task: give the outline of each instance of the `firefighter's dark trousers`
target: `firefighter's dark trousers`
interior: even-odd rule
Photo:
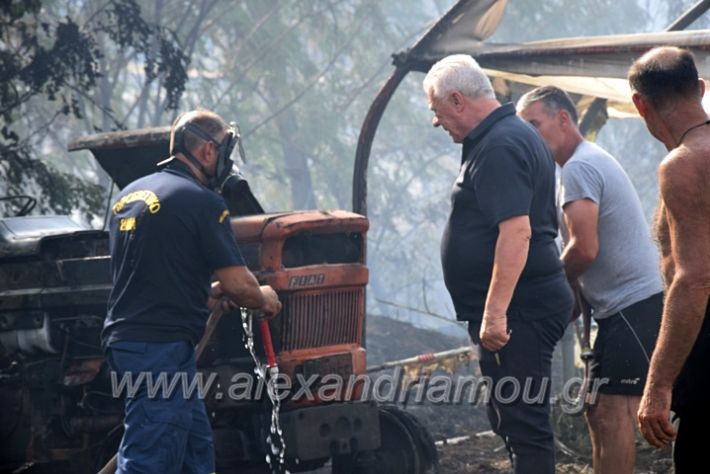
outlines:
[[[107,352],[107,359],[114,373],[112,382],[114,393],[123,381],[122,394],[125,398],[125,430],[119,449],[117,474],[152,473],[173,473],[208,474],[214,472],[214,453],[211,429],[203,401],[199,397],[194,383],[196,370],[194,350],[189,342],[150,343],[121,341],[112,343]]]
[[[508,328],[511,332],[510,341],[496,355],[480,346],[480,366],[483,377],[489,378],[492,383],[489,388],[488,413],[493,431],[503,438],[510,454],[516,474],[555,474],[555,451],[553,431],[550,419],[551,364],[553,351],[557,342],[562,337],[572,309],[552,316],[532,321],[508,312]],[[469,332],[474,343],[479,344],[480,323],[470,322]]]

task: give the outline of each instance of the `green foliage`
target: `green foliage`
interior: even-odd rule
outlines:
[[[167,96],[166,109],[177,109],[187,81],[186,69],[189,63],[189,58],[181,49],[172,31],[164,27],[147,23],[141,15],[141,9],[135,0],[122,0],[112,2],[107,10],[107,21],[101,24],[100,31],[104,32],[121,48],[132,48],[139,54],[143,56],[145,62],[144,69],[148,84],[152,82],[161,74],[165,74],[164,87]],[[158,48],[152,48],[152,40],[158,41]]]
[[[0,173],[7,181],[6,195],[13,196],[26,193],[30,190],[39,190],[44,199],[38,203],[40,211],[46,212],[50,211],[62,214],[70,214],[74,211],[79,211],[85,220],[90,221],[103,206],[103,189],[97,185],[85,181],[80,177],[73,174],[56,170],[43,161],[30,158],[31,151],[22,148],[6,150],[0,163]],[[16,210],[10,205],[6,205],[4,214],[13,215]]]
[[[134,0],[111,0],[84,25],[71,16],[53,17],[44,12],[48,2],[35,1],[24,2],[2,2],[0,9],[0,116],[3,122],[0,131],[0,173],[6,180],[5,193],[17,193],[30,186],[43,195],[44,210],[63,212],[79,209],[89,218],[102,210],[98,197],[101,193],[96,184],[87,183],[79,176],[60,171],[38,158],[46,130],[60,116],[84,119],[82,101],[88,99],[104,76],[101,66],[104,57],[99,38],[105,34],[122,50],[128,48],[143,56],[146,75],[152,80],[159,75],[165,75],[166,108],[175,109],[184,90],[188,60],[168,30],[143,21],[140,8]],[[44,100],[45,110],[52,119],[41,127],[19,123],[31,107],[31,101]],[[160,46],[155,50],[148,48],[153,40]],[[102,108],[104,114],[111,115],[111,106]],[[113,116],[113,122],[120,127],[121,120]]]
[[[15,115],[19,113],[21,105],[35,95],[42,93],[51,101],[56,101],[59,94],[61,102],[60,107],[63,113],[76,112],[75,101],[61,93],[66,88],[72,86],[83,88],[92,88],[98,76],[96,58],[100,55],[92,38],[80,31],[78,25],[68,18],[53,25],[38,20],[39,2],[27,3],[30,8],[22,14],[19,8],[2,10],[3,15],[0,19],[0,36],[3,40],[3,47],[0,53],[0,81],[0,114],[6,125],[12,124]],[[42,44],[51,39],[55,40],[47,47]],[[15,138],[6,134],[4,138]]]

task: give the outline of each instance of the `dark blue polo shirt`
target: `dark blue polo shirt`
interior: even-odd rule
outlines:
[[[499,223],[513,217],[527,215],[530,219],[532,234],[527,262],[514,292],[509,309],[509,315],[520,315],[529,319],[541,318],[566,310],[571,311],[572,294],[567,282],[555,240],[558,230],[555,203],[555,164],[548,149],[534,128],[516,116],[514,106],[508,103],[495,110],[464,139],[460,172],[452,191],[452,210],[442,239],[441,254],[445,282],[451,296],[459,320],[481,321],[492,273]]]
[[[108,312],[102,335],[104,347],[116,341],[133,341],[164,342],[186,340],[197,343],[203,334],[208,313],[206,304],[212,275],[216,269],[244,264],[229,222],[229,213],[222,197],[200,184],[185,165],[176,160],[167,168],[135,181],[126,187],[115,200],[111,211],[110,228],[111,269],[114,285],[108,301]]]

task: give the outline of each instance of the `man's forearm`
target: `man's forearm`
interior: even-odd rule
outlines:
[[[596,256],[581,251],[573,242],[564,248],[561,258],[565,269],[566,277],[571,284],[577,280],[592,264]]]
[[[529,248],[529,235],[522,232],[516,232],[509,235],[500,233],[496,245],[493,269],[485,306],[485,312],[496,314],[505,314],[512,298],[513,293],[527,260]]]
[[[258,285],[250,285],[247,287],[235,288],[231,291],[227,293],[231,300],[243,307],[251,309],[260,309],[264,303],[264,299],[260,287]]]
[[[649,386],[671,387],[678,376],[686,360],[699,333],[705,314],[708,298],[708,289],[693,287],[683,280],[675,279],[671,285],[666,299],[661,329],[650,366],[648,382]]]
[[[258,309],[262,307],[264,303],[264,298],[259,283],[253,274],[244,266],[232,266],[219,269],[215,272],[220,284],[221,291],[232,301],[240,306],[252,309]]]

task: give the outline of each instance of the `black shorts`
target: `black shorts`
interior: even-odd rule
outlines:
[[[708,377],[708,367],[710,367],[710,304],[709,304],[699,333],[688,357],[685,362],[681,372],[675,382],[673,392],[672,409],[681,419],[696,416],[698,412],[704,411],[710,419],[710,394],[710,377]]]
[[[593,349],[594,357],[590,365],[591,384],[589,389],[599,393],[635,396],[642,396],[650,361],[658,335],[663,309],[663,293],[659,293],[623,309],[609,317],[596,321],[599,328]]]
[[[707,464],[707,453],[704,452],[707,447],[707,429],[710,424],[710,410],[707,408],[700,408],[680,417],[677,427],[678,430],[676,439],[673,445],[673,454],[675,474],[685,474],[703,472],[702,466]]]

